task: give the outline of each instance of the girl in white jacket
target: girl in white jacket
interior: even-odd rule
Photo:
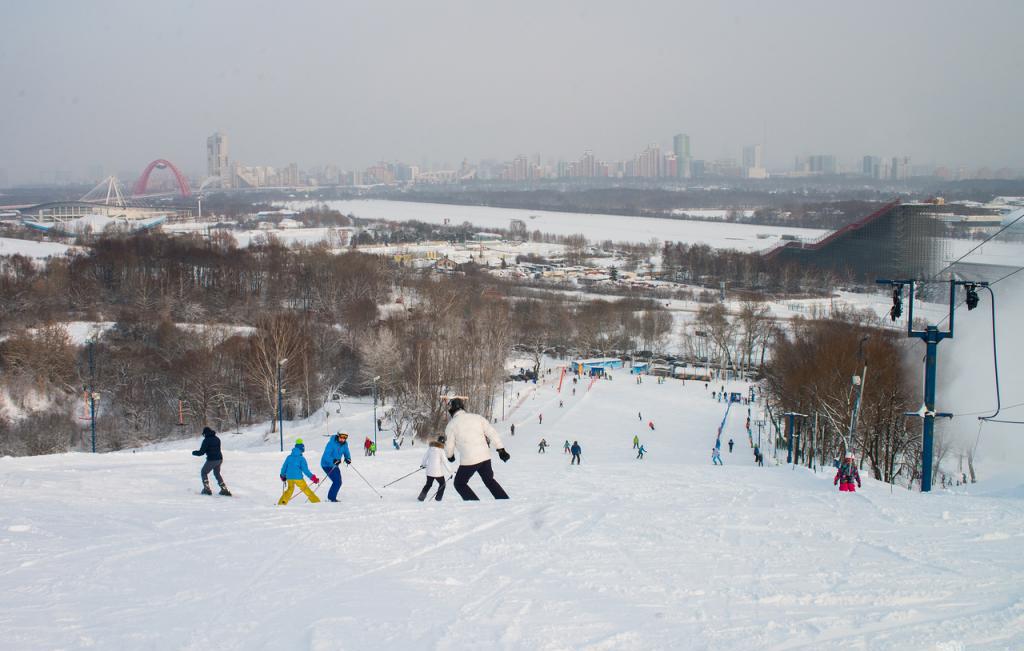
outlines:
[[[445,438],[443,434],[438,440],[430,442],[420,466],[426,469],[426,482],[418,497],[418,501],[424,501],[435,479],[439,485],[435,499],[437,501],[442,501],[446,483],[445,475],[450,473],[444,458],[444,448]]]

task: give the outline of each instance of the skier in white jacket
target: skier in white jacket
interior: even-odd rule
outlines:
[[[458,450],[460,457],[458,470],[455,475],[454,484],[455,489],[464,500],[479,500],[477,496],[468,485],[468,481],[474,474],[479,473],[482,481],[495,499],[508,499],[508,495],[495,479],[491,465],[491,455],[489,444],[494,444],[500,459],[506,463],[511,456],[505,451],[499,434],[483,416],[466,412],[462,398],[455,397],[450,400],[448,409],[451,419],[445,430],[445,454],[450,462],[455,462],[455,451]]]
[[[445,475],[450,474],[444,459],[444,448],[445,436],[441,435],[437,440],[430,443],[421,463],[421,468],[426,468],[426,482],[418,497],[418,501],[424,501],[435,479],[439,484],[435,498],[436,502],[442,500],[446,485]]]

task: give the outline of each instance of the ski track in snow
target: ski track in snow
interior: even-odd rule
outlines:
[[[281,453],[261,435],[224,435],[224,475],[236,498],[200,496],[193,439],[126,453],[0,459],[0,621],[4,648],[17,649],[542,649],[817,649],[835,647],[874,649],[1024,648],[1024,566],[1017,551],[1024,532],[1024,502],[941,490],[927,497],[866,479],[862,493],[838,495],[829,470],[792,469],[765,444],[766,467],[755,468],[744,428],[746,406],[734,405],[722,434],[724,467],[711,466],[710,451],[726,405],[713,401],[701,382],[636,382],[622,369],[609,381],[565,385],[558,395],[556,372],[534,385],[515,384],[500,431],[513,459],[494,468],[511,501],[494,501],[476,479],[479,503],[462,503],[449,483],[443,503],[415,501],[422,473],[382,490],[380,486],[418,466],[424,446],[393,451],[384,435],[377,458],[365,458],[356,448],[353,463],[386,499],[380,499],[347,467],[339,504],[308,504],[300,494],[286,507],[277,507]],[[317,470],[324,434],[337,424],[315,419],[285,429],[306,438],[310,469]],[[358,410],[345,422],[357,449],[370,417]],[[582,465],[571,466],[561,444],[567,439],[583,446]],[[635,460],[634,433],[649,450],[645,460]],[[541,436],[552,444],[546,454],[536,453]]]

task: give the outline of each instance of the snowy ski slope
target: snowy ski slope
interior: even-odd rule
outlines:
[[[131,453],[0,459],[0,627],[4,649],[560,649],[1007,649],[1024,647],[1024,563],[1019,556],[1024,520],[1020,489],[992,497],[940,491],[926,497],[871,481],[857,495],[837,494],[827,473],[774,465],[770,448],[765,468],[755,468],[743,427],[747,407],[734,405],[723,432],[723,468],[710,465],[710,450],[725,408],[699,383],[635,381],[622,371],[611,381],[563,387],[561,409],[551,379],[535,387],[517,383],[500,426],[513,459],[496,465],[496,476],[513,499],[495,503],[476,479],[480,503],[462,503],[452,488],[442,503],[415,501],[423,476],[415,475],[384,490],[381,485],[418,467],[424,446],[393,451],[385,433],[377,458],[364,458],[359,447],[370,421],[370,406],[345,404],[298,427],[286,422],[287,438],[306,437],[309,464],[316,469],[328,429],[343,427],[352,432],[354,469],[346,469],[340,504],[307,504],[300,495],[288,507],[276,507],[282,454],[259,433],[224,434],[225,476],[236,498],[199,496],[197,438]],[[561,448],[565,440],[581,442],[583,464],[571,467]],[[636,461],[631,442],[636,433],[648,449],[647,459]],[[357,468],[385,496],[380,500],[352,470]],[[552,446],[544,456],[536,452],[542,435]],[[724,443],[731,436],[738,445],[731,455]]]

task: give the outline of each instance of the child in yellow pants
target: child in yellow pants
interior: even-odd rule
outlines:
[[[302,438],[296,440],[294,447],[282,466],[280,473],[281,482],[287,481],[287,485],[278,503],[280,505],[286,505],[290,500],[297,486],[309,499],[312,504],[321,501],[309,488],[303,477],[309,477],[314,484],[319,483],[318,477],[310,472],[306,461],[303,456],[304,446]]]
[[[295,488],[297,488],[308,497],[311,503],[316,503],[320,501],[318,497],[311,491],[305,480],[287,480],[287,486],[278,503],[280,505],[286,505],[292,499]]]

